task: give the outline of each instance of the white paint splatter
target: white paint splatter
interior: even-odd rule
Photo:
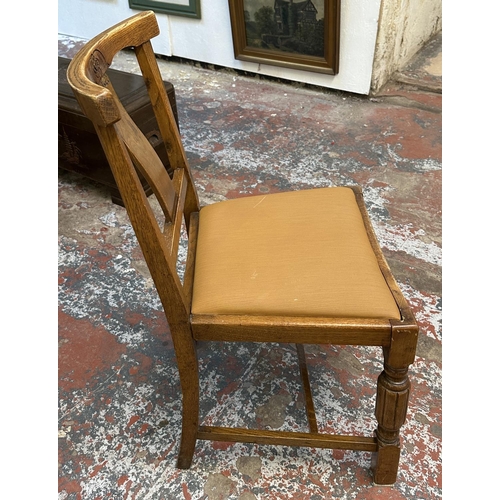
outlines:
[[[402,251],[425,262],[441,266],[442,262],[442,249],[433,241],[427,243],[418,237],[425,236],[425,231],[421,229],[415,230],[412,226],[412,224],[392,226],[374,222],[373,226],[381,247],[386,248],[392,251]]]

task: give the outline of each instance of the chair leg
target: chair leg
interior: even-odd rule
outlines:
[[[376,411],[378,426],[375,434],[378,449],[372,458],[372,466],[375,485],[391,485],[396,482],[400,456],[400,439],[399,430],[405,420],[409,388],[409,384],[401,383],[387,365],[378,380]]]
[[[181,385],[182,395],[182,432],[177,463],[177,467],[181,469],[189,469],[193,458],[199,425],[199,383],[198,362],[195,342],[192,338],[190,329],[182,335],[173,336],[174,346],[176,353]]]
[[[375,435],[377,441],[378,451],[373,455],[372,464],[375,484],[388,485],[396,483],[400,454],[400,436],[399,431],[406,418],[410,387],[407,374],[409,369],[394,369],[385,363],[384,370],[378,378],[377,395],[375,411],[378,425]]]

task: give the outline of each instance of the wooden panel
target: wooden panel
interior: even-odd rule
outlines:
[[[388,320],[366,320],[298,317],[294,318],[220,315],[216,316],[202,315],[192,315],[191,320],[194,338],[198,340],[240,341],[299,343],[310,344],[314,343],[325,344],[350,345],[370,345],[389,346],[391,339],[391,326]]]
[[[184,212],[186,216],[188,225],[190,212],[199,211],[199,201],[190,169],[187,160],[184,148],[182,144],[180,133],[176,126],[172,110],[163,87],[160,73],[152,47],[149,41],[136,48],[136,55],[144,78],[147,83],[148,91],[159,128],[167,150],[170,163],[173,169],[183,168],[189,181],[187,188],[186,202]]]
[[[304,433],[294,432],[245,429],[235,428],[216,427],[200,426],[197,436],[198,439],[227,442],[241,442],[263,444],[269,444],[291,446],[302,446],[333,449],[361,450],[368,451],[377,451],[377,446],[376,439],[371,437],[362,437],[338,435]]]
[[[175,191],[177,194],[172,219],[172,221],[167,223],[164,229],[164,233],[167,240],[168,247],[173,256],[177,256],[178,249],[184,213],[183,212],[187,189],[188,183],[184,169],[180,168],[174,171],[174,176],[173,183]]]

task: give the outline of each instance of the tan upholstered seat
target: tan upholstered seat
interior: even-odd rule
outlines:
[[[306,190],[235,199],[201,208],[199,235],[195,269],[192,314],[237,314],[374,318],[400,319],[399,310],[385,281],[369,241],[353,191],[349,188],[338,187]]]

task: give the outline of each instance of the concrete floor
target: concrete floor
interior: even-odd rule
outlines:
[[[180,422],[180,387],[168,327],[146,266],[123,207],[112,204],[106,189],[71,172],[59,171],[59,500],[72,499],[362,499],[434,499],[442,497],[441,440],[441,38],[436,36],[377,96],[366,97],[255,78],[230,71],[160,60],[163,78],[174,84],[182,134],[202,204],[235,197],[293,189],[357,183],[362,186],[373,223],[386,257],[420,323],[421,331],[416,361],[410,371],[412,388],[407,421],[402,430],[402,452],[399,479],[393,487],[376,487],[371,482],[369,453],[237,444],[198,442],[192,469],[183,472],[175,468]],[[306,423],[293,346],[249,345],[222,346],[210,343],[199,347],[202,382],[202,415],[205,422],[303,430]],[[307,348],[318,421],[323,430],[370,434],[376,423],[373,415],[376,378],[382,367],[378,348]],[[71,57],[82,42],[60,36],[59,55]],[[137,73],[130,54],[121,53],[114,68]]]

